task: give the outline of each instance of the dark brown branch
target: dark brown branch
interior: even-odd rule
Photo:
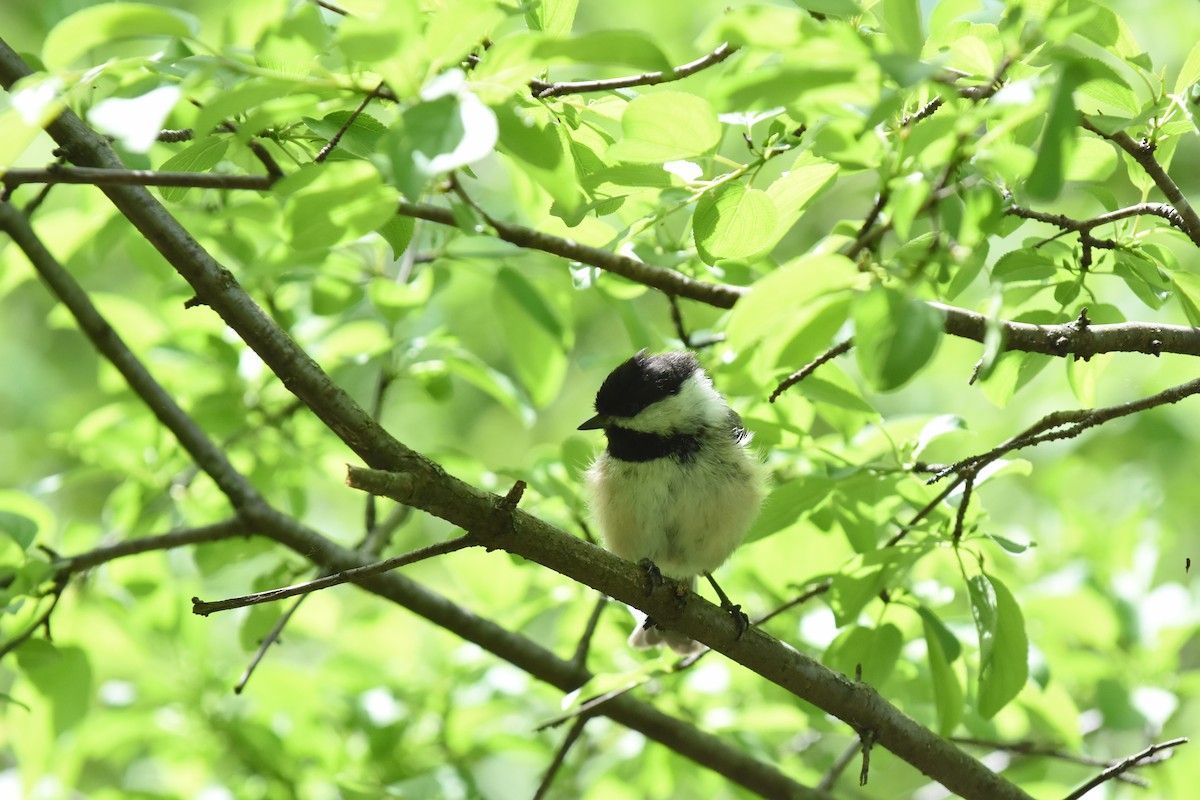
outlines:
[[[1031,741],[1018,741],[1008,742],[956,736],[951,738],[954,743],[1006,752],[1021,756],[1050,758],[1086,766],[1109,767],[1116,763],[1110,760],[1091,757],[1069,752],[1048,744]],[[1137,775],[1121,774],[1114,779],[1145,788],[1150,783]]]
[[[578,243],[573,240],[552,236],[530,228],[493,219],[490,223],[497,237],[519,247],[538,250],[593,266],[672,295],[700,301],[720,308],[731,308],[739,298],[749,291],[746,287],[709,283],[696,280],[673,270],[653,266],[626,256]],[[401,214],[449,226],[457,226],[457,222],[449,209],[432,205],[401,200],[398,207]]]
[[[366,577],[385,572],[430,558],[478,545],[478,541],[469,534],[422,548],[378,562],[345,570],[303,583],[217,601],[208,602],[192,597],[192,613],[206,617],[213,613],[247,606],[276,601],[299,595],[306,595],[327,588],[349,582],[357,582]]]
[[[1029,352],[1061,357],[1070,355],[1085,359],[1097,354],[1112,352],[1136,352],[1154,355],[1169,353],[1200,356],[1200,329],[1184,326],[1134,322],[1078,327],[1075,322],[1052,325],[1039,325],[1000,320],[996,322],[1003,338],[1003,350]],[[945,330],[947,334],[983,343],[990,323],[985,315],[938,303],[930,303],[946,315]]]
[[[588,716],[579,716],[575,720],[557,751],[534,795],[534,800],[544,800],[558,772],[565,760],[567,754],[582,732],[589,718]]]
[[[960,97],[977,102],[989,99],[1004,85],[1004,75],[1015,60],[1014,55],[1007,55],[997,67],[992,79],[989,83],[963,87],[957,87],[956,91]],[[937,95],[916,112],[902,118],[900,123],[901,127],[908,127],[932,115],[945,103],[941,95]],[[960,74],[949,74],[936,79],[941,83],[953,85],[964,75]]]
[[[1200,218],[1176,183],[1169,176],[1155,157],[1155,145],[1148,140],[1136,141],[1127,133],[1120,131],[1110,134],[1099,129],[1084,116],[1080,116],[1080,125],[1087,130],[1115,144],[1132,157],[1154,182],[1163,193],[1167,200],[1178,212],[1182,221],[1182,228],[1196,246],[1200,246]]]
[[[1123,773],[1133,768],[1159,762],[1172,754],[1163,752],[1190,742],[1188,738],[1182,737],[1160,743],[1154,744],[1135,754],[1113,765],[1066,796],[1063,800],[1077,800],[1101,784],[1117,777]]]
[[[736,52],[737,48],[723,42],[711,52],[695,60],[669,70],[645,73],[609,79],[571,82],[559,82],[551,83],[535,79],[530,81],[530,87],[536,98],[543,99],[570,94],[612,90],[642,85],[654,85],[679,80],[720,63]]]
[[[161,550],[174,549],[191,545],[219,541],[240,536],[249,536],[252,532],[241,517],[234,517],[225,521],[203,526],[173,531],[164,534],[131,539],[100,547],[56,561],[54,565],[57,574],[65,577],[116,559],[143,553]]]
[[[1005,210],[1005,214],[1042,222],[1053,225],[1061,229],[1059,234],[1045,241],[1051,241],[1067,233],[1078,233],[1083,250],[1080,262],[1081,268],[1086,270],[1092,263],[1091,249],[1117,249],[1116,241],[1097,239],[1091,233],[1096,227],[1132,217],[1149,215],[1161,217],[1186,234],[1188,233],[1184,219],[1175,207],[1165,203],[1141,203],[1083,220],[1077,220],[1063,215],[1035,211],[1014,205]]]
[[[661,587],[646,596],[644,573],[639,567],[563,532],[517,509],[504,510],[493,496],[467,485],[451,486],[442,472],[414,463],[402,473],[350,467],[347,483],[352,487],[388,497],[440,517],[476,535],[485,547],[500,549],[535,562],[637,608],[672,629],[705,644],[770,681],[838,717],[857,730],[873,730],[877,742],[955,792],[967,798],[1028,798],[1024,792],[899,711],[869,686],[851,680],[772,638],[760,628],[752,627],[740,636],[728,613],[692,592],[681,606],[671,587]]]
[[[147,170],[101,169],[82,167],[52,167],[43,169],[11,169],[6,171],[0,179],[7,188],[33,183],[44,184],[79,184],[103,186],[129,185],[267,191],[277,178],[269,176],[247,175],[228,175],[186,172],[164,172]]]
[[[600,594],[578,643],[571,661],[582,668],[586,668],[591,642],[603,611],[607,604],[608,599],[604,594]]]
[[[783,392],[800,382],[810,375],[823,364],[848,351],[853,345],[853,337],[832,347],[823,354],[789,376],[779,384],[769,397],[769,402],[773,403]]]
[[[953,473],[963,476],[974,476],[984,466],[1013,451],[1053,441],[1072,438],[1095,426],[1163,405],[1175,403],[1200,392],[1200,379],[1195,379],[1133,402],[1095,409],[1083,409],[1053,412],[1047,415],[1021,433],[985,453],[975,455],[944,468],[928,480],[933,483]]]
[[[314,159],[315,163],[322,163],[337,146],[344,135],[349,129],[357,118],[361,115],[374,97],[374,92],[365,96],[356,109],[352,112],[327,143],[318,153]],[[376,89],[376,93],[384,87],[385,83],[381,81]]]

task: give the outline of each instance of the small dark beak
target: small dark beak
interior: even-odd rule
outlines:
[[[596,415],[579,426],[577,430],[591,430],[602,429],[608,421],[604,415]]]

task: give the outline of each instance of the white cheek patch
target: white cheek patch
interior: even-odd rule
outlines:
[[[728,412],[726,404],[713,387],[709,377],[698,371],[685,380],[677,394],[669,396],[651,405],[633,417],[621,421],[621,426],[631,430],[649,433],[664,433],[683,430],[693,430],[723,423]]]

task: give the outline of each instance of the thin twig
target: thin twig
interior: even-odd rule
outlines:
[[[279,638],[282,632],[303,602],[309,595],[305,594],[297,597],[295,602],[283,613],[259,644],[258,648],[234,688],[235,694],[241,694],[250,679],[270,648]]]
[[[1158,757],[1158,754],[1189,742],[1189,738],[1181,737],[1160,743],[1154,744],[1135,754],[1113,765],[1066,796],[1062,800],[1077,800],[1101,784],[1117,777],[1132,768],[1158,762],[1170,756],[1170,752]]]
[[[80,184],[102,186],[127,185],[267,191],[275,181],[277,177],[254,175],[227,175],[204,173],[139,170],[122,170],[81,167],[50,167],[39,169],[11,169],[6,171],[0,179],[7,188],[30,183],[47,184]]]
[[[1148,140],[1136,141],[1124,131],[1119,131],[1109,134],[1098,128],[1084,116],[1080,116],[1080,125],[1087,130],[1117,145],[1132,157],[1154,182],[1172,206],[1178,211],[1183,224],[1182,229],[1196,245],[1200,247],[1200,218],[1176,183],[1169,176],[1155,157],[1155,145]]]
[[[441,542],[375,563],[356,567],[303,583],[271,590],[209,602],[192,597],[193,614],[205,616],[222,611],[279,600],[298,595],[307,594],[340,584],[355,581],[430,558],[478,545],[479,541],[473,535],[468,533],[453,539]]]
[[[654,85],[682,79],[720,63],[736,52],[737,48],[726,43],[722,43],[711,52],[695,60],[671,69],[609,79],[568,82],[547,82],[536,79],[530,81],[530,86],[535,98],[544,99],[563,95],[612,90],[642,85]]]
[[[837,757],[815,787],[818,791],[831,792],[840,777],[848,766],[861,751],[861,741],[856,740]]]
[[[1092,249],[1116,249],[1118,245],[1116,241],[1096,238],[1091,233],[1096,227],[1132,217],[1151,215],[1161,217],[1184,233],[1188,233],[1185,222],[1176,207],[1163,203],[1142,203],[1082,220],[1073,219],[1065,215],[1040,212],[1014,205],[1005,210],[1004,214],[1042,222],[1053,225],[1061,229],[1060,233],[1035,246],[1039,247],[1068,233],[1077,233],[1083,250],[1080,261],[1080,268],[1087,270],[1092,263]]]
[[[769,398],[769,402],[773,403],[782,393],[806,378],[822,365],[827,362],[848,351],[853,345],[853,337],[832,347],[823,354],[788,377],[778,385]]]
[[[1073,438],[1091,428],[1106,422],[1163,405],[1172,404],[1200,392],[1200,378],[1184,383],[1136,401],[1097,409],[1084,409],[1054,412],[1047,415],[1016,436],[984,453],[969,457],[944,468],[929,479],[927,483],[934,483],[952,473],[978,472],[980,468],[1013,451],[1051,441]]]
[[[546,797],[547,793],[564,761],[567,754],[582,732],[584,727],[590,718],[589,716],[579,716],[574,721],[547,770],[532,800],[541,800]]]
[[[374,97],[374,92],[366,95],[355,110],[349,116],[327,143],[318,153],[314,159],[314,163],[322,163],[337,146],[344,135],[349,129],[357,118],[361,115]],[[377,92],[385,86],[385,82],[381,81],[375,91]]]
[[[599,596],[571,659],[573,663],[582,668],[586,668],[590,645],[602,613],[608,601],[608,597],[602,594]]]
[[[958,744],[986,748],[1022,756],[1051,758],[1085,766],[1110,767],[1116,762],[1069,752],[1048,744],[1031,741],[1020,741],[1008,742],[967,737],[955,737],[950,740]],[[1149,782],[1137,775],[1121,774],[1114,779],[1145,788],[1149,786]]]

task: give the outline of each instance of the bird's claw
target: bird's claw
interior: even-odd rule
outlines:
[[[747,614],[743,612],[740,605],[733,604],[723,607],[733,618],[736,630],[735,640],[740,640],[745,632],[749,629],[750,625],[749,619]]]
[[[646,596],[650,596],[654,590],[663,584],[664,578],[659,568],[654,562],[647,558],[643,558],[638,563],[645,573],[646,586],[645,591]]]

